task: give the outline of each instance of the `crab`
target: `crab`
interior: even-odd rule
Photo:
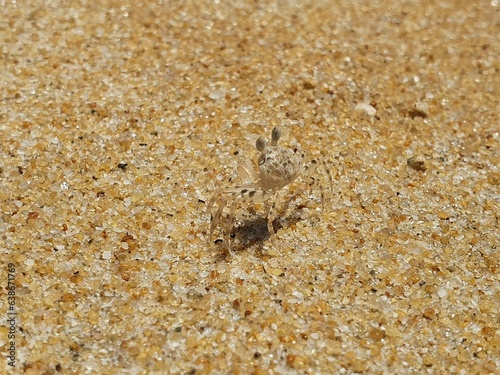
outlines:
[[[229,254],[233,254],[231,248],[230,236],[233,228],[236,210],[238,202],[249,203],[257,203],[266,202],[272,199],[267,216],[267,227],[270,235],[271,243],[275,242],[276,235],[273,224],[276,214],[276,208],[280,201],[280,190],[300,177],[310,181],[311,185],[316,179],[304,173],[317,164],[317,160],[307,162],[305,153],[294,149],[278,146],[278,142],[281,137],[281,129],[276,127],[272,130],[270,145],[262,136],[257,139],[255,146],[260,153],[258,161],[258,171],[254,171],[250,162],[241,163],[237,168],[238,176],[237,180],[240,184],[233,187],[218,189],[211,198],[207,206],[212,218],[208,241],[212,242],[213,232],[220,224]],[[322,211],[324,198],[323,189],[320,184]],[[228,214],[224,214],[226,207],[230,201]],[[214,214],[212,208],[217,201],[217,208]],[[331,174],[327,168],[327,173],[332,183]]]

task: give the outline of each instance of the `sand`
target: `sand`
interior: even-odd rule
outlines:
[[[0,3],[1,72],[0,77],[0,238],[3,318],[15,311],[14,367],[4,355],[2,369],[18,374],[500,374],[499,162],[500,158],[500,3],[496,1],[205,1],[111,1],[5,1]],[[209,242],[210,216],[206,206],[216,190],[237,185],[237,165],[248,161],[256,165],[255,141],[260,135],[268,138],[274,125],[282,128],[281,146],[304,150],[318,165],[281,191],[283,204],[276,205],[276,241],[270,241],[265,217],[272,202],[248,203],[229,193],[229,205],[237,200],[230,256],[220,227]],[[10,325],[1,327],[0,348],[8,353]],[[9,273],[14,280],[15,305],[9,310]]]

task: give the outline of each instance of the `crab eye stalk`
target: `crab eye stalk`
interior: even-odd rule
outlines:
[[[272,135],[271,144],[272,146],[276,146],[278,142],[278,141],[281,137],[281,129],[277,127],[275,127],[272,131]]]
[[[256,148],[259,152],[263,153],[265,152],[267,147],[267,143],[265,139],[263,137],[259,137],[256,142]]]

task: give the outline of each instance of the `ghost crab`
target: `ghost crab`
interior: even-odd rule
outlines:
[[[307,164],[305,153],[294,149],[278,146],[278,142],[281,137],[281,129],[276,127],[272,130],[270,145],[262,136],[257,139],[255,147],[260,153],[258,161],[258,171],[254,170],[250,162],[241,163],[238,167],[238,179],[242,184],[229,188],[222,188],[217,190],[208,203],[208,210],[211,214],[212,221],[209,234],[209,239],[211,243],[214,230],[220,225],[228,251],[232,255],[230,240],[231,232],[233,228],[236,210],[238,202],[264,202],[273,197],[267,216],[267,227],[270,234],[270,238],[273,244],[276,236],[273,225],[276,213],[276,208],[280,199],[280,190],[294,181],[300,176],[312,183],[316,180],[311,176],[303,173],[314,168],[309,166],[316,166],[317,160],[312,160]],[[324,198],[323,189],[320,184],[322,211]],[[230,199],[229,212],[226,217],[224,211]],[[214,214],[210,211],[217,201],[217,209]],[[330,179],[331,184],[332,180],[329,170],[325,168]]]

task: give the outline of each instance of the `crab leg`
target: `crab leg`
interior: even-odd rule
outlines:
[[[207,211],[210,212],[212,207],[217,199],[220,197],[223,192],[223,191],[222,187],[215,192],[210,200],[207,205]]]
[[[267,217],[268,220],[267,223],[268,230],[270,234],[270,238],[273,245],[276,237],[273,225],[276,213],[276,208],[279,202],[280,198],[279,192],[276,192],[274,196],[273,203],[270,208]]]
[[[231,204],[230,209],[230,211],[227,219],[225,229],[224,228],[225,235],[225,239],[227,243],[228,249],[228,251],[230,255],[234,255],[231,249],[230,239],[231,237],[231,232],[233,228],[234,224],[234,220],[236,209],[236,201],[235,201]]]
[[[227,203],[228,198],[226,196],[221,202],[217,211],[215,215],[212,220],[212,223],[210,228],[210,232],[209,239],[211,243],[214,229],[217,227],[220,221],[223,214],[223,211]]]

